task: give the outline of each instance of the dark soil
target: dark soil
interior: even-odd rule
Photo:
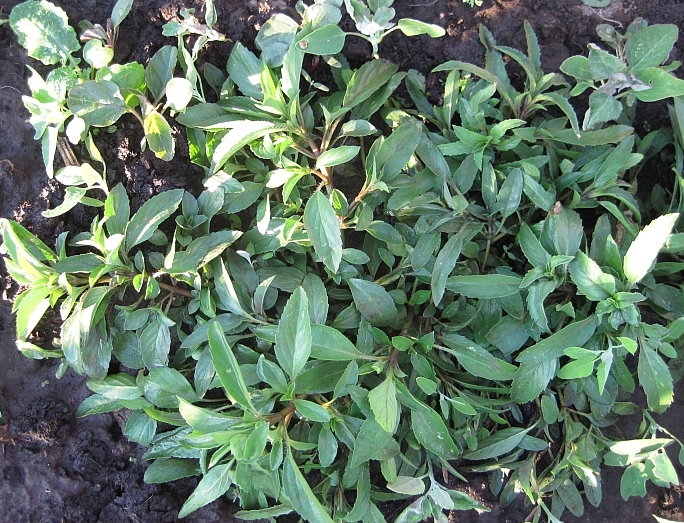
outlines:
[[[174,522],[181,504],[193,490],[197,480],[178,481],[168,485],[145,485],[142,479],[146,465],[139,460],[143,450],[122,436],[123,420],[111,413],[76,420],[74,414],[78,405],[88,394],[84,378],[70,371],[60,380],[54,379],[57,364],[25,359],[14,347],[14,325],[10,303],[19,290],[12,282],[0,262],[0,472],[0,523]],[[523,20],[529,20],[540,39],[544,71],[553,71],[570,55],[586,52],[586,44],[597,39],[593,28],[601,22],[627,24],[639,15],[653,23],[673,23],[682,27],[684,12],[683,0],[614,0],[608,8],[598,11],[584,6],[580,0],[485,0],[482,8],[470,8],[460,0],[395,0],[398,17],[409,17],[443,25],[448,35],[439,41],[426,38],[408,39],[394,32],[382,45],[380,55],[399,64],[404,69],[416,69],[426,74],[427,85],[438,96],[440,78],[429,70],[447,60],[461,60],[483,65],[483,51],[478,39],[478,23],[485,23],[501,44],[524,48]],[[87,227],[92,216],[83,211],[67,218],[44,219],[40,212],[58,204],[64,196],[59,184],[47,180],[41,155],[20,96],[28,93],[26,64],[39,68],[17,43],[7,24],[0,27],[0,216],[18,220],[49,243],[63,230],[77,232]],[[196,190],[202,174],[189,163],[181,131],[177,133],[179,145],[175,161],[166,163],[138,150],[141,136],[137,122],[124,120],[115,134],[101,136],[98,144],[107,161],[109,186],[123,181],[136,207],[159,191],[180,187]],[[588,508],[583,518],[565,517],[565,522],[609,522],[636,523],[652,521],[651,513],[676,521],[684,521],[683,488],[650,488],[646,497],[623,502],[619,494],[619,469],[607,469],[604,475],[604,501],[600,509]],[[161,36],[161,26],[185,7],[202,8],[203,0],[136,0],[133,10],[122,26],[116,60],[136,60],[144,63],[162,45],[176,43]],[[224,67],[233,42],[238,40],[250,45],[260,25],[274,12],[291,11],[293,3],[280,0],[215,0],[219,11],[219,30],[231,38],[229,42],[212,47],[201,59]],[[502,509],[488,490],[485,478],[473,478],[469,485],[459,485],[492,509],[490,513],[460,512],[451,514],[451,521],[489,523],[518,522],[526,519],[530,512],[521,499]],[[115,0],[52,0],[66,10],[73,25],[83,18],[103,24]],[[224,498],[188,517],[186,521],[221,522],[233,521],[234,506]],[[659,420],[680,438],[684,438],[684,390],[679,386],[673,406]],[[662,105],[637,116],[638,124],[652,128],[669,125]],[[351,63],[369,59],[370,50],[363,41],[351,39],[349,50]],[[0,18],[6,18],[18,0],[0,0]],[[621,427],[624,437],[633,435],[639,420],[630,420]],[[671,59],[684,59],[684,39],[680,39]],[[54,325],[42,324],[47,342]],[[390,507],[387,512],[396,514],[401,507]],[[651,172],[642,175],[649,178],[659,174]],[[75,151],[83,159],[85,151]]]

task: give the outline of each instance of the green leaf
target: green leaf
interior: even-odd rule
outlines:
[[[269,422],[258,422],[247,438],[244,445],[244,452],[242,458],[243,461],[248,462],[254,462],[262,457],[268,440],[269,426]]]
[[[239,519],[247,521],[261,521],[266,519],[273,518],[291,513],[293,508],[283,505],[277,505],[275,506],[262,509],[248,510],[242,510],[235,512],[234,516]]]
[[[544,248],[529,226],[526,223],[522,223],[517,238],[519,245],[529,262],[534,266],[544,268],[551,257],[551,256]]]
[[[463,458],[473,460],[481,460],[494,458],[508,453],[516,448],[531,429],[515,428],[504,428],[478,442],[477,450],[464,453]]]
[[[589,98],[589,109],[586,114],[583,124],[583,130],[589,130],[594,128],[603,123],[611,121],[617,120],[622,112],[622,103],[609,94],[599,91],[594,91]]]
[[[175,212],[182,200],[184,190],[180,189],[174,189],[154,196],[143,204],[130,221],[126,230],[126,251],[150,238],[160,224]]]
[[[457,276],[449,277],[445,286],[448,290],[457,294],[469,297],[484,299],[499,298],[509,296],[518,293],[522,279],[517,276],[497,274],[489,274],[485,275]]]
[[[549,139],[572,145],[593,146],[615,143],[619,143],[627,137],[633,134],[634,128],[623,125],[614,125],[606,128],[594,131],[587,131],[581,132],[581,136],[578,138],[573,130],[567,129],[555,132],[549,137]]]
[[[91,65],[95,69],[100,69],[105,67],[114,59],[114,50],[109,47],[104,47],[101,40],[97,39],[92,39],[85,44],[83,50],[83,56],[87,63]]]
[[[145,81],[148,88],[152,94],[154,99],[154,104],[157,104],[161,98],[168,83],[173,77],[173,73],[177,63],[178,49],[168,45],[161,48],[150,60],[145,71]]]
[[[282,368],[289,374],[293,382],[308,360],[311,353],[312,341],[311,324],[308,311],[308,299],[306,293],[302,287],[298,287],[294,292],[286,304],[279,322],[276,338],[275,353]]]
[[[673,383],[669,368],[660,355],[647,345],[642,343],[640,350],[638,365],[638,373],[639,381],[646,394],[649,408],[657,412],[662,412],[673,402]]]
[[[67,16],[64,10],[47,1],[43,0],[39,2],[31,1],[23,2],[12,9],[9,20],[11,28],[17,36],[19,42],[27,51],[30,57],[40,60],[45,66],[72,60],[71,54],[81,49],[74,29],[69,26]]]
[[[568,57],[560,66],[560,70],[566,74],[574,77],[579,80],[588,82],[592,80],[592,77],[589,69],[588,60],[586,57],[579,55]]]
[[[620,484],[620,492],[622,497],[626,502],[631,496],[644,497],[646,494],[646,482],[649,478],[646,469],[646,465],[643,463],[636,463],[629,466],[625,471],[622,476]]]
[[[86,384],[90,390],[111,399],[122,400],[130,400],[138,398],[142,396],[142,392],[136,383],[134,378],[126,374],[121,373],[119,374],[111,375],[100,381],[90,380]]]
[[[397,423],[399,408],[396,396],[396,388],[393,375],[390,372],[382,383],[371,390],[368,395],[370,406],[377,422],[384,430],[390,433],[394,433]]]
[[[225,249],[238,239],[243,234],[239,231],[221,230],[200,237],[194,240],[187,246],[185,250],[174,254],[172,264],[168,271],[169,273],[174,274],[196,271],[214,259],[226,250]]]
[[[658,24],[646,27],[635,33],[628,38],[624,48],[624,55],[628,63],[633,74],[638,76],[639,72],[651,67],[657,67],[664,63],[668,58],[672,49],[676,42],[678,37],[678,29],[676,25],[670,24]]]
[[[157,427],[157,421],[153,419],[146,413],[140,410],[133,411],[126,424],[124,434],[131,440],[143,446],[148,446],[152,441],[155,435]]]
[[[443,341],[450,347],[449,353],[454,355],[462,367],[472,375],[488,379],[505,381],[512,380],[517,370],[516,366],[495,357],[489,352],[475,343],[460,335],[449,333],[442,334]]]
[[[140,335],[140,344],[143,362],[147,368],[160,367],[168,365],[168,357],[171,346],[171,340],[169,327],[157,321],[153,321],[147,325]]]
[[[592,315],[581,321],[575,322],[568,325],[559,331],[531,346],[518,355],[516,361],[523,363],[535,364],[553,359],[563,357],[565,349],[572,347],[581,347],[589,340],[595,331],[597,326],[596,317]]]
[[[167,161],[173,160],[175,149],[175,142],[172,135],[172,131],[170,126],[164,117],[156,111],[152,111],[144,118],[144,130],[148,145],[158,158]]]
[[[541,209],[547,212],[550,212],[556,201],[554,192],[549,192],[531,176],[524,172],[524,184],[523,191],[534,204]]]
[[[219,412],[215,412],[205,408],[198,407],[180,398],[179,403],[179,411],[184,420],[196,431],[204,433],[209,433],[228,429],[233,426],[242,422],[242,418],[237,418],[228,416]]]
[[[24,340],[29,337],[42,317],[50,307],[50,301],[48,297],[52,293],[52,289],[45,287],[38,287],[24,291],[21,295],[21,305],[17,310],[17,339]]]
[[[125,188],[120,182],[111,190],[105,201],[104,214],[106,218],[105,227],[110,235],[119,234],[124,234],[130,217],[130,203]]]
[[[491,210],[493,212],[500,212],[502,216],[502,220],[504,220],[516,211],[519,205],[522,196],[524,181],[522,170],[519,168],[515,168],[508,173],[496,197],[497,201]]]
[[[193,402],[198,400],[195,392],[185,377],[178,370],[168,367],[155,367],[149,371],[148,375],[143,378],[143,389],[145,397],[156,406],[167,409],[177,409],[179,404],[179,399],[184,399],[189,402]]]
[[[341,52],[344,46],[346,34],[337,24],[328,24],[313,30],[301,39],[298,39],[296,45],[302,50],[309,54],[320,55],[334,55]]]
[[[263,24],[256,37],[255,42],[258,48],[262,50],[261,57],[268,67],[272,68],[282,66],[284,58],[290,47],[299,28],[299,24],[288,16],[282,13],[277,13]]]
[[[248,390],[238,363],[219,323],[215,321],[212,325],[209,332],[209,346],[211,353],[213,363],[222,385],[228,395],[233,401],[239,403],[244,409],[254,410]]]
[[[392,433],[385,431],[373,418],[367,418],[361,426],[358,433],[352,450],[351,467],[354,468],[368,461],[376,454],[379,449],[384,447],[392,438]]]
[[[441,239],[441,234],[437,232],[431,232],[419,236],[411,255],[411,266],[414,270],[418,270],[424,266],[440,245]]]
[[[259,60],[252,52],[239,42],[235,42],[226,66],[229,75],[231,79],[238,87],[244,95],[259,100],[263,100],[263,92],[260,83],[260,75],[261,65]]]
[[[625,72],[627,67],[620,58],[607,52],[602,50],[594,44],[589,44],[588,66],[594,80],[601,80],[608,79],[617,74]]]
[[[398,71],[398,66],[390,62],[382,60],[373,60],[364,64],[356,71],[347,85],[343,102],[343,106],[348,109],[355,107],[369,98],[392,78],[392,76]]]
[[[387,484],[387,488],[395,492],[409,496],[422,495],[425,491],[425,485],[422,479],[408,476],[399,476],[392,482]]]
[[[47,218],[51,218],[65,214],[81,202],[87,191],[86,189],[78,187],[68,186],[65,190],[65,194],[63,202],[56,207],[42,212],[42,215]]]
[[[383,141],[376,154],[375,161],[379,174],[379,179],[386,182],[394,179],[408,163],[416,150],[423,134],[422,129],[422,124],[416,120],[407,120],[398,127]]]
[[[376,127],[366,120],[357,119],[355,120],[351,120],[342,125],[340,132],[341,136],[347,136],[358,137],[371,135],[379,131]]]
[[[127,107],[118,87],[115,83],[108,81],[93,81],[89,80],[72,88],[69,93],[67,102],[70,110],[77,116],[83,119],[88,126],[107,127],[115,123],[126,111]]]
[[[569,380],[586,377],[593,374],[595,363],[595,359],[590,360],[574,360],[561,367],[557,374],[557,378]]]
[[[459,234],[451,236],[445,245],[440,251],[437,257],[431,277],[431,287],[433,303],[438,306],[442,299],[447,284],[447,280],[456,265],[459,256],[460,256],[463,245],[463,236]]]
[[[505,354],[508,355],[518,350],[526,343],[529,338],[529,334],[525,326],[525,321],[509,315],[502,318],[498,323],[493,326],[485,336],[490,343],[495,346]]]
[[[425,34],[427,34],[433,38],[443,37],[446,33],[445,29],[439,26],[422,22],[414,19],[400,19],[397,24],[400,31],[408,36],[415,36]]]
[[[133,0],[117,0],[111,14],[112,26],[116,29],[129,14],[133,4]]]
[[[329,412],[322,406],[316,403],[307,400],[299,399],[295,399],[294,403],[297,411],[304,417],[313,421],[323,423],[330,421],[331,417]]]
[[[642,230],[631,244],[623,260],[624,273],[630,287],[641,280],[648,272],[658,253],[665,243],[679,217],[679,213],[671,213],[659,217],[654,220]]]
[[[334,273],[338,271],[342,256],[342,240],[339,221],[335,212],[327,197],[320,191],[316,191],[306,204],[303,217],[304,225],[316,253],[323,261],[327,268]]]
[[[684,81],[665,71],[659,68],[654,67],[646,69],[638,75],[641,81],[651,85],[651,89],[639,91],[635,93],[637,100],[645,102],[653,102],[672,97],[678,97],[684,95]]]
[[[357,358],[369,358],[366,355],[359,351],[351,341],[339,331],[331,327],[319,324],[311,324],[312,343],[311,350],[311,357],[319,360],[336,361],[344,361],[353,360]]]
[[[312,273],[308,273],[304,278],[302,282],[302,286],[306,292],[310,306],[309,311],[311,322],[321,325],[325,324],[327,319],[329,304],[327,290],[321,278]]]
[[[373,325],[379,327],[384,327],[388,326],[394,322],[398,316],[398,312],[391,296],[383,287],[373,282],[352,278],[351,277],[348,281],[356,307],[364,318]]]
[[[511,385],[511,398],[517,403],[526,403],[532,401],[540,395],[546,388],[551,379],[555,376],[558,364],[556,358],[536,363],[521,363]]]
[[[596,301],[600,301],[610,297],[616,292],[616,283],[615,278],[611,275],[603,272],[595,261],[588,257],[583,252],[579,251],[575,259],[569,265],[569,269],[572,280],[578,288],[579,293],[586,296],[589,300]]]
[[[302,517],[312,523],[334,523],[334,521],[327,512],[311,489],[300,471],[295,461],[291,447],[283,465],[283,479],[282,483],[283,493],[291,505],[298,513]]]
[[[411,409],[411,426],[414,434],[417,440],[421,445],[441,459],[446,460],[457,459],[462,453],[452,438],[446,426],[442,417],[434,410],[426,405],[417,410]]]
[[[178,479],[195,476],[200,473],[200,469],[197,460],[193,459],[171,458],[165,459],[158,459],[149,465],[144,475],[144,482],[147,484],[154,484],[167,483]]]
[[[654,481],[658,480],[669,487],[672,485],[679,485],[679,479],[675,469],[667,454],[662,451],[654,456],[651,456],[647,461],[647,471]],[[648,470],[649,464],[652,466],[652,470]]]
[[[584,513],[584,507],[582,498],[576,486],[570,478],[566,478],[556,489],[562,501],[572,514],[577,517],[581,517]]]
[[[361,148],[358,146],[342,146],[324,151],[316,160],[316,168],[320,169],[324,167],[332,167],[350,162],[358,153]]]
[[[191,513],[217,499],[228,491],[232,483],[229,464],[217,465],[209,470],[203,477],[191,495],[183,505],[178,515],[179,519],[185,517]]]
[[[214,150],[211,162],[210,173],[215,173],[237,152],[243,147],[251,142],[271,133],[282,130],[287,130],[286,126],[266,121],[237,120],[230,123],[231,127],[227,134],[225,134]]]

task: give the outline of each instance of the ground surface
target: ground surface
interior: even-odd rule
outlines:
[[[0,483],[0,521],[16,523],[173,522],[183,501],[194,488],[195,479],[162,486],[144,485],[142,478],[146,466],[139,460],[142,450],[122,437],[121,422],[114,414],[75,419],[74,412],[87,393],[85,379],[69,371],[60,381],[54,378],[57,365],[25,359],[15,350],[11,301],[18,291],[0,264]],[[684,11],[682,0],[613,0],[610,7],[598,12],[582,5],[580,0],[485,0],[482,7],[474,10],[458,0],[395,0],[399,17],[411,17],[445,26],[449,35],[440,40],[406,39],[394,33],[381,47],[381,56],[427,74],[428,86],[436,84],[436,78],[428,73],[435,66],[451,58],[482,65],[483,53],[477,37],[477,25],[484,22],[502,44],[523,48],[522,20],[529,20],[540,38],[544,71],[556,70],[565,57],[585,51],[587,42],[596,41],[594,27],[606,19],[625,25],[639,15],[652,23],[673,23],[683,27]],[[21,96],[28,93],[26,63],[36,66],[18,45],[7,24],[0,27],[0,216],[19,220],[49,243],[63,230],[82,230],[91,220],[87,213],[70,217],[68,221],[41,218],[40,212],[61,202],[61,188],[48,181]],[[124,122],[117,133],[98,142],[107,161],[110,186],[122,180],[137,206],[162,188],[195,187],[201,175],[190,165],[181,147],[174,163],[166,164],[138,151],[140,132],[133,123]],[[604,478],[604,502],[600,509],[589,509],[581,519],[566,517],[564,521],[640,523],[653,520],[651,514],[684,522],[684,505],[680,486],[670,490],[651,488],[645,498],[623,502],[619,495],[619,470],[608,470]],[[161,26],[183,7],[202,7],[202,1],[178,0],[136,0],[132,13],[122,26],[117,60],[133,59],[144,62],[167,41],[161,37]],[[295,2],[246,0],[215,0],[219,10],[219,29],[233,41],[251,42],[260,26],[273,12],[287,10]],[[503,523],[523,521],[530,512],[520,500],[505,509],[498,506],[481,478],[474,478],[470,485],[461,485],[491,508],[489,514],[455,513],[450,518],[455,522]],[[104,23],[115,0],[53,0],[66,10],[73,24],[83,19]],[[228,500],[220,500],[185,519],[194,522],[231,522],[234,509]],[[679,437],[684,437],[684,390],[679,386],[673,407],[660,420]],[[213,47],[203,59],[224,67],[232,42]],[[660,109],[637,117],[638,123],[654,128],[667,124]],[[351,45],[352,60],[368,59],[369,50],[361,41]],[[17,0],[0,0],[0,18],[6,18]],[[671,58],[684,60],[684,38]],[[47,322],[40,326],[48,337],[54,325]],[[626,438],[636,428],[628,423],[622,429]],[[388,507],[388,517],[402,507]],[[119,146],[124,135],[130,140]]]

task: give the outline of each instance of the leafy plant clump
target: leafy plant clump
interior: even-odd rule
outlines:
[[[674,128],[636,137],[625,112],[612,118],[586,117],[582,129],[569,99],[579,89],[611,80],[592,76],[573,90],[561,74],[541,72],[538,39],[526,22],[527,54],[499,44],[484,26],[479,33],[487,54],[485,67],[451,61],[434,70],[445,73],[443,105],[434,107],[424,93],[424,78],[377,57],[353,70],[342,54],[347,34],[339,28],[341,0],[298,6],[301,22],[279,13],[263,26],[256,40],[260,56],[236,43],[224,71],[206,66],[185,105],[175,107],[177,123],[185,127],[193,161],[205,171],[204,190],[197,196],[181,190],[162,192],[133,213],[122,185],[107,191],[103,212],[85,233],[59,235],[54,250],[14,221],[0,220],[8,271],[25,289],[16,300],[18,349],[31,358],[61,357],[62,366],[88,375],[92,395],[79,407],[78,416],[130,409],[126,435],[148,448],[146,482],[157,483],[201,474],[201,481],[179,513],[184,516],[227,493],[240,501],[242,519],[274,518],[294,511],[307,521],[384,521],[378,502],[409,500],[396,522],[447,521],[444,511],[484,507],[452,486],[466,472],[484,472],[504,507],[522,490],[530,506],[530,521],[559,521],[566,508],[576,515],[601,502],[601,467],[623,466],[622,496],[644,495],[647,480],[664,487],[679,481],[664,448],[677,440],[651,417],[672,403],[675,366],[684,331],[684,297],[681,274],[684,237],[676,226],[684,206],[684,103],[675,97],[671,111]],[[650,201],[637,200],[635,174],[644,160],[667,146],[675,148],[674,188],[656,188]],[[375,53],[394,16],[390,2],[345,0],[346,9]],[[62,334],[50,351],[32,344],[31,335],[45,313],[59,305]],[[644,420],[635,440],[619,440],[609,428],[623,415],[639,413]],[[322,85],[302,67],[307,53],[330,65],[335,85]],[[504,57],[517,61],[527,74],[523,92],[515,89],[508,78]],[[440,35],[437,27],[402,19],[396,26],[407,35]],[[196,24],[167,24],[165,33],[179,36],[178,55]],[[56,177],[90,187],[84,166],[59,171]],[[197,36],[200,43],[217,18],[208,0],[205,27]],[[173,78],[175,64],[164,60],[165,76],[155,101]],[[638,384],[646,394],[647,408],[628,401]],[[617,54],[638,79],[626,43]],[[641,23],[630,38],[648,39],[655,32]],[[128,370],[109,375],[112,355]],[[216,102],[201,94],[203,82],[215,88]],[[404,81],[410,100],[401,101],[394,93]],[[660,89],[639,79],[639,94]],[[672,41],[672,26],[653,26]],[[660,70],[667,54],[662,54],[648,66]],[[97,80],[81,78],[73,90]]]

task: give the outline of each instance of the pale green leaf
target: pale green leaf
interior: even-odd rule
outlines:
[[[665,243],[679,217],[679,213],[671,213],[659,217],[654,220],[641,231],[632,243],[626,253],[623,261],[624,273],[628,283],[631,286],[640,281],[648,272],[656,258],[658,253]]]

